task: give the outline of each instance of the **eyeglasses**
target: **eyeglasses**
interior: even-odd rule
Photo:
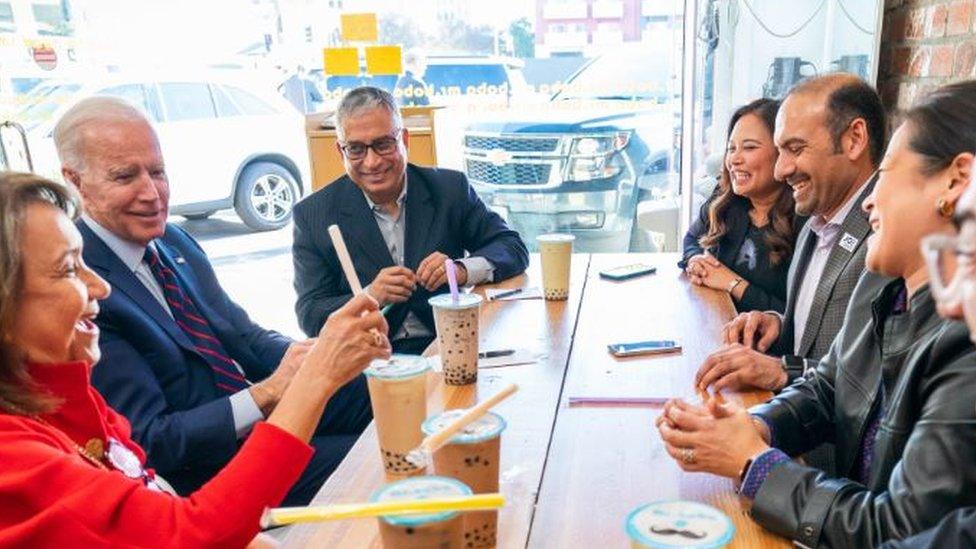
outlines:
[[[958,304],[962,298],[962,290],[963,282],[974,277],[976,272],[974,259],[976,252],[972,245],[963,245],[958,236],[942,234],[933,234],[922,239],[921,248],[930,276],[930,288],[935,299],[943,305],[950,306]],[[954,263],[956,267],[955,272],[951,273],[950,265]]]
[[[370,148],[377,154],[381,156],[387,156],[392,154],[397,150],[400,139],[400,130],[396,130],[395,135],[378,138],[370,143],[355,142],[341,143],[338,145],[348,160],[359,160],[366,157]]]

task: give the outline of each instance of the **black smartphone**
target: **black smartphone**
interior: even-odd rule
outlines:
[[[620,357],[633,356],[647,354],[655,354],[676,352],[681,350],[681,346],[676,340],[651,340],[647,341],[609,344],[608,347],[609,352],[615,356]]]
[[[617,281],[625,280],[649,274],[656,273],[656,268],[652,266],[641,264],[632,264],[606,270],[599,273],[601,278]]]

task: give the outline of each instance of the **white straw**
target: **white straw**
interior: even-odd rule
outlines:
[[[363,293],[363,288],[356,272],[341,232],[337,225],[334,224],[328,227],[328,231],[348,283],[350,286],[354,295],[358,295]]]

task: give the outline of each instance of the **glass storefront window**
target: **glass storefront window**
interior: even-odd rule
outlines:
[[[724,149],[725,124],[733,108],[759,96],[780,96],[800,77],[842,69],[873,79],[880,0],[500,0],[415,0],[406,11],[400,1],[266,0],[170,0],[11,0],[0,3],[0,114],[26,125],[38,149],[49,149],[49,120],[86,94],[105,93],[125,97],[165,123],[192,120],[198,137],[212,131],[247,137],[233,148],[221,138],[201,143],[204,147],[220,143],[227,174],[209,173],[208,183],[223,178],[224,197],[234,188],[242,160],[267,152],[297,166],[308,166],[304,115],[318,116],[333,109],[343,93],[364,83],[390,90],[404,106],[433,106],[437,165],[465,172],[478,193],[534,246],[535,235],[556,230],[576,234],[577,250],[594,252],[677,251],[685,226],[711,191]],[[374,13],[378,35],[375,40],[344,40],[340,18],[351,13]],[[399,47],[399,70],[371,72],[366,46]],[[341,75],[323,66],[324,48],[354,47],[359,55]],[[275,151],[256,143],[273,121],[291,133]],[[192,200],[198,181],[174,179],[174,198]],[[58,174],[55,155],[38,151],[39,173]],[[170,171],[203,178],[205,171],[177,165]],[[164,150],[180,151],[188,143],[162,143]]]
[[[877,72],[878,37],[883,6],[882,1],[824,0],[797,0],[789,2],[774,0],[697,0],[698,19],[696,53],[694,61],[695,87],[694,111],[684,119],[693,129],[692,183],[699,199],[710,195],[723,160],[728,119],[737,107],[761,97],[782,98],[791,87],[803,78],[837,71],[853,73],[873,83]],[[689,222],[700,204],[696,202],[685,221]]]

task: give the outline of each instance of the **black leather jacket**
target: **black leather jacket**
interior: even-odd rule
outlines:
[[[932,527],[952,509],[976,505],[976,355],[965,324],[939,319],[928,287],[920,288],[911,298],[906,313],[891,315],[895,298],[904,286],[901,280],[888,281],[867,272],[857,284],[842,329],[826,357],[811,371],[771,401],[752,410],[772,425],[775,445],[790,455],[800,454],[823,442],[835,442],[838,478],[828,478],[823,472],[791,461],[775,467],[758,492],[751,511],[754,520],[769,529],[809,547],[875,547],[885,540],[902,538]],[[884,383],[885,410],[877,436],[868,486],[852,481],[861,442],[873,409],[881,403],[880,383]]]
[[[967,508],[956,511],[945,518],[934,528],[917,535],[901,540],[887,542],[880,547],[884,549],[971,549],[976,547],[976,508]]]

